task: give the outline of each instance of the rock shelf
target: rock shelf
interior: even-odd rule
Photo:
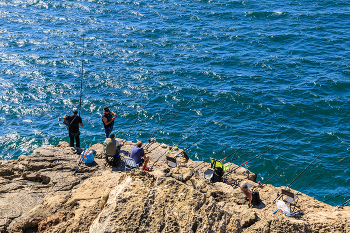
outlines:
[[[150,164],[154,168],[149,172],[138,170],[125,171],[123,159],[116,168],[106,165],[103,156],[103,146],[99,144],[92,145],[92,149],[96,151],[95,162],[91,164],[83,164],[74,176],[74,171],[80,157],[66,142],[61,142],[57,146],[49,145],[38,148],[29,156],[22,155],[16,160],[0,161],[0,232],[88,232],[92,233],[105,232],[350,232],[350,206],[339,209],[316,200],[304,194],[299,194],[294,208],[298,210],[310,207],[297,217],[288,217],[279,212],[275,213],[276,204],[272,203],[281,187],[266,185],[260,188],[256,182],[256,175],[243,168],[238,169],[227,178],[233,184],[219,183],[209,183],[202,174],[210,165],[201,161],[193,161],[185,157],[181,161],[177,169],[169,169],[164,156],[154,165],[160,155],[170,150],[168,145],[165,149],[155,142],[149,149]],[[251,208],[245,196],[237,186],[242,181],[246,181],[253,185],[253,189],[259,191],[263,204]],[[125,142],[121,152],[121,158],[128,156],[135,143]],[[174,156],[183,150],[171,151],[170,156]],[[238,166],[232,163],[231,168]]]

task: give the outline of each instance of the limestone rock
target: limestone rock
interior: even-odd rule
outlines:
[[[339,209],[320,202],[316,207],[317,200],[304,194],[298,195],[296,210],[311,206],[306,213],[298,218],[289,218],[280,213],[273,214],[277,207],[272,201],[280,189],[271,185],[258,186],[255,182],[256,176],[243,167],[226,177],[228,183],[210,183],[203,178],[203,173],[210,165],[201,161],[183,160],[181,166],[170,171],[165,159],[165,155],[174,156],[183,150],[171,151],[167,148],[158,147],[159,143],[154,143],[148,150],[151,172],[147,172],[135,169],[125,171],[123,156],[127,156],[135,144],[127,141],[121,150],[122,160],[117,167],[106,166],[104,160],[96,156],[93,164],[81,164],[75,173],[80,158],[65,141],[56,146],[48,145],[37,148],[30,156],[21,156],[18,160],[2,161],[0,168],[0,232],[109,232],[251,232],[350,232],[350,206]],[[263,203],[255,208],[249,207],[247,198],[237,186],[239,183],[248,180],[254,186],[250,189],[258,190]],[[101,153],[102,144],[97,144],[92,147],[97,153]]]

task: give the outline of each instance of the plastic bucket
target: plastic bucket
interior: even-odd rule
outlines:
[[[88,163],[89,164],[94,162],[94,156],[93,151],[88,151],[88,152],[83,160],[84,163]],[[81,154],[81,158],[83,158],[85,153],[85,149]]]

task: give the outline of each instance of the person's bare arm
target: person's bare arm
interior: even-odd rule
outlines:
[[[81,127],[83,127],[83,123],[80,123]]]
[[[109,125],[111,122],[115,120],[115,117],[113,117],[109,122],[106,117],[103,117],[102,120],[103,121],[105,125]]]

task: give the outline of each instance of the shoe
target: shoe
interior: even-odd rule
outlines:
[[[148,172],[149,172],[149,169],[147,167],[143,167],[142,170]]]

